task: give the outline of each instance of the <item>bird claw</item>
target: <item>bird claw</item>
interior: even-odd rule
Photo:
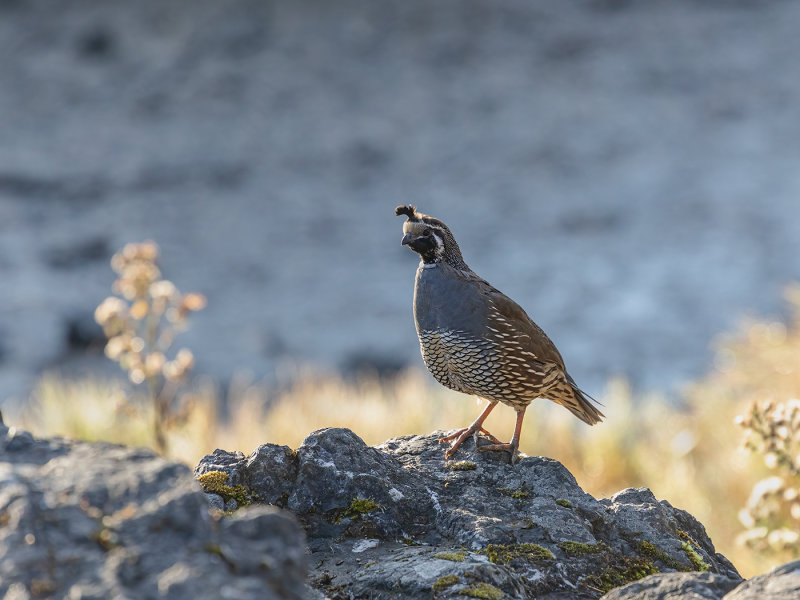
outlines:
[[[476,449],[480,452],[497,451],[508,451],[510,454],[510,464],[513,465],[518,461],[518,445],[507,443],[498,443],[500,442],[489,445],[485,445]]]
[[[443,444],[457,438],[462,434],[468,430],[468,428],[463,428],[458,430],[454,433],[444,437],[440,438],[438,442],[439,444]]]
[[[499,440],[484,428],[480,427],[477,428],[469,427],[460,429],[454,433],[439,439],[439,443],[442,444],[455,440],[445,453],[445,459],[451,458],[466,438],[472,434],[476,449],[481,450],[478,445],[479,434],[482,432],[493,445],[502,444]],[[484,445],[484,448],[489,447]]]
[[[451,457],[467,437],[473,433],[472,427],[459,430],[455,433],[440,439],[439,442],[444,443],[453,439],[455,440],[445,453],[445,460]]]

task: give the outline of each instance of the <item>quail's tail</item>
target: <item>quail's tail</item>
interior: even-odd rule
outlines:
[[[588,424],[593,425],[602,421],[605,415],[596,408],[595,404],[601,404],[588,394],[580,390],[570,375],[566,373],[566,380],[572,395],[573,402],[563,405],[567,408],[577,417]]]

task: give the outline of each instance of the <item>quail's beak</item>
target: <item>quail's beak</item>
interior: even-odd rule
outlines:
[[[401,245],[408,245],[414,238],[411,233],[406,233],[403,237],[401,241]]]

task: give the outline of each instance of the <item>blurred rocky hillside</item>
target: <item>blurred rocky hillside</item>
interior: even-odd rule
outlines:
[[[210,301],[183,339],[198,355],[197,369],[225,381],[239,368],[270,378],[286,364],[353,370],[367,365],[387,371],[420,362],[410,311],[416,258],[400,245],[401,221],[392,215],[395,204],[413,203],[451,225],[472,268],[518,301],[557,342],[575,379],[596,396],[610,375],[626,374],[637,386],[673,388],[707,367],[709,341],[748,313],[779,314],[783,285],[800,277],[800,150],[799,3],[784,1],[651,2],[602,0],[576,2],[468,0],[336,1],[94,0],[0,0],[0,300],[0,397],[24,397],[42,369],[115,368],[99,354],[90,315],[113,281],[107,259],[123,243],[150,238],[162,245],[164,273],[184,291],[202,291]]]

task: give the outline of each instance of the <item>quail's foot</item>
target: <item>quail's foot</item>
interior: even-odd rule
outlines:
[[[456,431],[455,433],[440,439],[438,443],[444,443],[449,441],[455,439],[454,443],[450,446],[445,455],[446,459],[451,457],[466,438],[481,431],[487,434],[493,442],[499,441],[483,428],[483,423],[488,416],[497,404],[497,401],[490,401],[479,416],[469,427]]]
[[[440,443],[445,443],[452,439],[456,439],[448,449],[445,454],[445,459],[451,458],[462,443],[471,435],[481,429],[480,425],[473,424],[470,427],[462,429],[451,435],[444,438],[440,439]]]
[[[518,444],[510,443],[496,443],[489,445],[485,445],[477,448],[478,452],[499,451],[506,451],[510,452],[510,464],[515,464],[518,459]]]
[[[515,464],[518,457],[518,450],[521,431],[525,413],[525,408],[517,409],[517,414],[514,434],[510,442],[506,443],[497,442],[490,445],[485,445],[481,447],[475,447],[479,452],[493,451],[506,451],[510,452],[510,464]]]
[[[483,433],[493,444],[498,444],[502,443],[497,438],[484,428],[479,426],[475,429],[474,425],[467,428],[459,429],[454,433],[439,439],[439,443],[443,444],[455,439],[455,441],[448,449],[445,455],[446,459],[451,457],[464,440],[473,434],[476,447],[478,447],[477,440],[479,433]]]

